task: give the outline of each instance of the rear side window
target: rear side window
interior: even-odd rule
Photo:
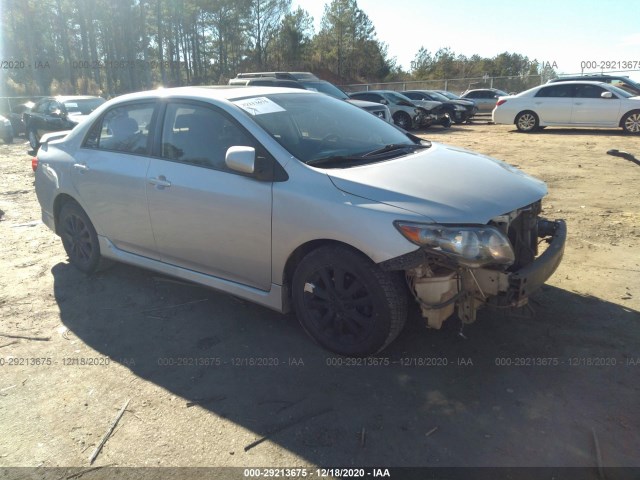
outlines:
[[[155,104],[149,103],[143,104],[128,104],[110,109],[93,125],[84,143],[85,147],[136,154],[146,154],[148,150],[149,129],[151,125]]]
[[[569,98],[573,96],[574,89],[574,85],[557,84],[545,87],[538,91],[538,93],[534,96],[539,97]]]

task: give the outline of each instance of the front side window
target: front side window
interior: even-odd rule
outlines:
[[[579,98],[601,98],[601,94],[607,90],[595,85],[589,85],[585,84],[583,85],[576,85],[576,91],[575,96]]]
[[[154,103],[146,103],[142,104],[129,104],[112,108],[94,123],[83,145],[88,148],[96,148],[102,150],[106,150],[137,154],[146,154],[149,135],[154,109]]]
[[[255,141],[233,121],[221,112],[208,107],[185,103],[170,103],[167,107],[162,133],[161,150],[161,157],[168,159],[190,164],[212,168],[218,170],[229,171],[225,163],[225,158],[228,148],[232,146],[245,146],[256,147]]]

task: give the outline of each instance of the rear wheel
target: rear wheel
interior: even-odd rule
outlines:
[[[8,133],[3,138],[3,140],[5,144],[9,144],[13,143],[14,138],[12,134]]]
[[[633,134],[640,134],[640,111],[633,111],[626,114],[622,121],[622,126],[625,132]]]
[[[410,116],[405,112],[397,112],[393,117],[394,124],[405,130],[410,130],[412,126],[412,121]]]
[[[538,129],[539,125],[539,121],[538,116],[533,112],[529,111],[525,111],[518,114],[515,120],[515,123],[518,130],[522,132],[529,133],[534,131]]]
[[[29,129],[28,132],[27,137],[28,135],[29,143],[30,145],[33,150],[37,150],[39,146],[39,140],[36,133],[34,129]]]
[[[395,339],[403,327],[407,316],[407,298],[405,286],[398,274],[383,271],[368,258],[343,246],[326,246],[311,252],[300,262],[293,277],[292,288],[293,301],[298,319],[307,333],[326,349],[345,356],[368,356],[381,350]]]
[[[98,237],[94,227],[84,210],[75,201],[69,201],[62,206],[59,216],[58,223],[58,231],[61,237],[64,248],[69,258],[71,264],[81,271],[87,274],[95,273],[102,265]]]

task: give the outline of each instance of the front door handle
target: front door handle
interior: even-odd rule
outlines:
[[[73,166],[74,169],[80,171],[78,172],[83,173],[90,170],[90,168],[85,164],[83,164],[75,163]]]
[[[171,182],[167,180],[165,176],[161,174],[158,178],[153,177],[148,179],[148,182],[152,185],[162,188],[171,186]]]

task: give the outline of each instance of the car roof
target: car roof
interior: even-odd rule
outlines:
[[[588,84],[586,85],[592,84],[606,86],[610,86],[608,83],[600,81],[577,80],[576,80],[570,80],[572,81],[555,82],[553,83],[574,84]],[[539,87],[550,86],[549,84],[544,84],[539,86]]]
[[[112,100],[125,101],[148,99],[180,97],[183,98],[192,98],[196,99],[203,98],[226,100],[263,95],[290,93],[305,94],[316,94],[318,93],[304,89],[283,87],[251,86],[226,86],[198,86],[166,88],[127,94],[117,97]]]
[[[632,80],[627,76],[615,76],[603,74],[595,74],[591,75],[572,75],[564,77],[559,77],[554,79],[550,79],[548,83],[555,82],[577,80],[587,80],[591,78],[596,79],[600,78],[603,79],[613,79],[628,80]]]
[[[61,102],[64,102],[72,100],[83,100],[98,99],[102,99],[102,97],[97,96],[93,96],[84,95],[80,96],[57,96],[47,97],[50,99],[54,99]]]

